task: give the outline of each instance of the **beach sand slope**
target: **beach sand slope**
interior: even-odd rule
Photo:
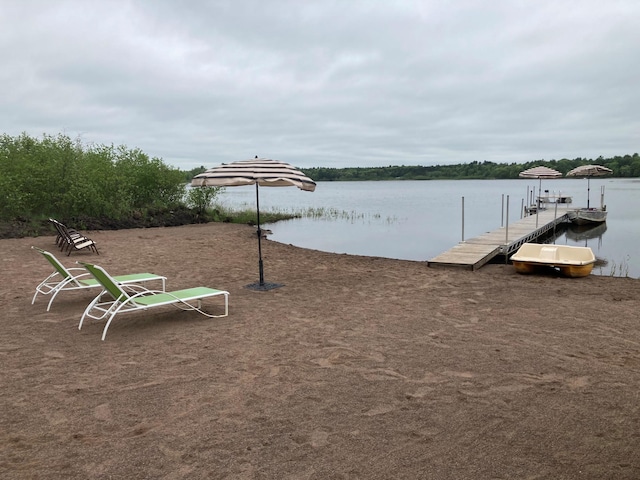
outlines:
[[[168,307],[115,318],[103,343],[100,339],[104,322],[89,321],[78,331],[79,318],[95,291],[62,293],[48,313],[44,297],[30,305],[36,284],[52,271],[43,258],[29,247],[33,244],[57,254],[53,237],[1,240],[0,245],[0,478],[23,479],[201,479],[627,479],[640,479],[640,280],[592,276],[574,279],[550,275],[518,275],[510,265],[489,265],[476,272],[428,268],[426,263],[323,253],[265,240],[263,246],[265,280],[286,286],[262,293],[243,288],[258,278],[256,229],[227,223],[180,227],[90,232],[101,253],[79,252],[57,257],[71,267],[77,259],[103,265],[112,275],[148,271],[168,276],[168,290],[204,285],[230,291],[230,316],[218,320]],[[220,313],[220,298],[203,303],[209,312]]]

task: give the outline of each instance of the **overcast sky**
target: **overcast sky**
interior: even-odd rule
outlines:
[[[127,145],[182,169],[219,164],[258,156],[282,160],[300,167],[335,167],[465,163],[473,161],[522,162],[533,160],[623,155],[640,152],[640,0],[390,0],[368,1],[184,0],[99,1],[1,0],[0,11],[0,133],[16,136],[23,132],[36,137],[63,133],[86,144]]]

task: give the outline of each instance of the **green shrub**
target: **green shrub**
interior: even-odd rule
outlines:
[[[0,220],[7,221],[22,218],[55,217],[59,218],[102,217],[118,219],[130,216],[134,210],[154,208],[163,209],[174,208],[182,204],[185,194],[184,173],[177,169],[167,166],[161,159],[149,157],[138,149],[100,145],[84,147],[79,140],[74,141],[65,135],[52,136],[44,135],[40,140],[23,133],[17,137],[2,135],[0,139],[0,178]]]
[[[215,187],[205,186],[203,187],[194,187],[187,190],[186,200],[187,206],[195,210],[199,215],[204,215],[207,209],[212,207],[213,203],[216,198],[224,189],[220,187]]]

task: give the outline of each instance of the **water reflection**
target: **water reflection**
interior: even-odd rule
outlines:
[[[607,231],[607,226],[605,222],[594,225],[581,225],[569,224],[565,233],[567,238],[575,242],[580,242],[584,241],[586,246],[589,239],[598,238],[600,244],[602,241],[602,235]]]
[[[608,228],[605,222],[594,225],[578,225],[571,223],[565,223],[558,225],[555,231],[545,238],[542,242],[552,244],[562,244],[576,246],[590,247],[593,251],[596,258],[596,262],[594,266],[594,274],[603,275],[625,274],[620,271],[620,267],[625,267],[616,265],[607,269],[602,268],[608,266],[609,262],[607,258],[600,253],[603,246],[603,237]]]
[[[529,189],[523,180],[442,181],[335,182],[321,182],[313,194],[302,193],[294,189],[266,189],[261,201],[261,207],[278,211],[292,209],[323,213],[267,226],[273,231],[272,240],[323,251],[425,261],[451,248],[463,239],[467,240],[504,226],[507,221],[511,225],[520,220]],[[613,179],[607,181],[607,222],[594,230],[566,225],[556,230],[554,241],[559,244],[591,247],[596,257],[608,260],[608,268],[594,269],[593,274],[640,277],[640,208],[640,181]],[[555,188],[565,196],[572,196],[575,209],[586,203],[582,180],[558,179],[553,181]],[[254,192],[250,189],[233,188],[226,191],[219,200],[229,206],[254,204]],[[558,215],[566,209],[559,204]]]

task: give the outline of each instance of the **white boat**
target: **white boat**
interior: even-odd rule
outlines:
[[[549,193],[549,190],[545,190],[544,194],[537,196],[535,203],[524,207],[524,216],[535,215],[538,210],[543,211],[552,208],[569,207],[573,200],[571,196],[560,193]]]
[[[543,195],[538,196],[538,202],[544,204],[569,204],[573,202],[572,196],[566,195],[560,192],[556,193],[550,193],[549,190],[545,190]]]
[[[524,243],[514,255],[510,258],[515,268],[516,272],[525,274],[530,273],[534,273],[544,269],[557,269],[564,275],[570,277],[581,277],[588,276],[591,272],[596,261],[593,251],[588,247],[582,247],[563,245],[555,245],[528,243]]]
[[[571,222],[577,225],[599,224],[600,223],[606,222],[607,212],[605,208],[582,208],[575,210],[571,210],[567,212],[568,218]]]
[[[571,222],[578,225],[598,224],[606,221],[607,214],[604,202],[604,186],[601,186],[600,199],[600,208],[590,208],[590,178],[593,176],[602,176],[612,174],[612,170],[606,167],[599,165],[584,165],[575,168],[567,173],[567,176],[587,177],[587,208],[582,208],[568,212],[568,217]]]

